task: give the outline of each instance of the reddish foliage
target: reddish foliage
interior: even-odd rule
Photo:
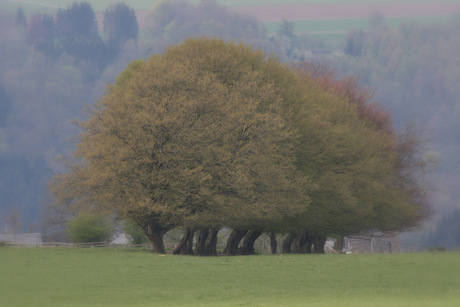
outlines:
[[[309,78],[327,90],[348,100],[348,102],[356,105],[358,114],[361,118],[369,121],[376,125],[377,128],[391,135],[394,135],[394,131],[392,123],[392,116],[390,112],[381,107],[380,103],[376,101],[373,101],[373,93],[368,89],[359,87],[359,78],[355,77],[351,77],[339,78],[335,72],[328,66],[324,64],[320,64],[304,62],[296,66],[297,73],[303,78]]]
[[[431,214],[431,210],[428,202],[427,187],[420,180],[422,174],[425,167],[424,160],[420,157],[421,147],[421,142],[419,133],[414,126],[409,125],[405,131],[401,132],[396,132],[393,126],[392,117],[390,112],[382,108],[379,102],[373,101],[373,93],[368,89],[359,88],[359,78],[353,77],[340,78],[328,65],[304,62],[293,68],[303,80],[311,80],[327,90],[341,97],[345,98],[348,102],[357,105],[357,112],[361,119],[366,120],[375,125],[376,128],[391,136],[394,141],[394,149],[398,154],[398,159],[395,165],[395,170],[398,175],[395,185],[401,188],[411,200],[411,202],[417,209],[417,213],[405,223],[404,227],[411,227],[416,225]]]

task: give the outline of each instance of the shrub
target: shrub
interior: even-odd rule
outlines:
[[[112,223],[110,223],[106,217],[100,215],[94,214],[82,214],[69,221],[67,224],[67,233],[72,242],[77,243],[82,243],[99,242],[106,241],[110,239],[114,231]]]
[[[131,244],[133,244],[137,245],[150,242],[149,240],[139,225],[138,225],[134,222],[130,220],[124,220],[123,223],[123,231],[125,232],[126,236]]]
[[[429,247],[429,252],[445,252],[446,250],[447,249],[443,246],[436,246],[434,247]]]

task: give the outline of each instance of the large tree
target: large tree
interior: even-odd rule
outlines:
[[[198,231],[195,253],[200,255],[215,254],[215,240],[218,228],[226,225],[232,229],[224,253],[232,255],[238,253],[252,253],[254,242],[263,231],[290,233],[286,245],[294,237],[298,249],[309,249],[314,244],[317,252],[321,252],[327,235],[339,236],[371,230],[394,230],[413,225],[419,219],[421,211],[416,199],[419,191],[413,181],[414,147],[407,141],[401,142],[391,127],[390,116],[367,101],[366,94],[345,83],[314,77],[310,69],[294,72],[274,59],[243,45],[236,45],[213,39],[198,39],[170,48],[164,55],[154,55],[147,61],[134,61],[120,76],[98,103],[89,120],[81,123],[83,131],[69,172],[55,177],[53,188],[57,203],[77,210],[81,206],[108,211],[137,222],[153,243],[157,252],[165,252],[162,239],[165,232],[180,225],[184,230],[184,236],[174,252],[184,254],[192,253],[194,233]]]
[[[294,148],[295,130],[286,121],[289,111],[281,100],[278,90],[262,71],[266,62],[277,62],[272,59],[266,59],[264,54],[240,45],[228,44],[218,40],[201,39],[188,41],[184,44],[171,48],[162,56],[154,55],[147,61],[133,62],[119,77],[116,84],[108,88],[108,93],[98,103],[90,119],[80,124],[83,130],[75,154],[76,159],[68,173],[54,177],[53,189],[58,203],[73,207],[88,206],[113,212],[124,218],[130,218],[139,224],[154,244],[155,252],[165,252],[161,237],[174,226],[183,226],[190,234],[194,229],[227,225],[237,229],[243,229],[301,212],[308,202],[306,181],[294,167]]]
[[[418,155],[417,137],[410,133],[397,133],[392,126],[391,114],[380,107],[378,103],[372,100],[372,96],[368,90],[359,88],[356,78],[338,79],[334,72],[325,66],[305,63],[296,67],[296,71],[311,88],[309,96],[314,102],[308,105],[311,110],[315,107],[316,112],[306,113],[305,121],[299,122],[304,140],[299,147],[298,162],[299,168],[311,177],[317,188],[311,195],[312,202],[306,213],[289,222],[287,229],[290,233],[284,244],[284,251],[311,252],[311,246],[316,245],[316,251],[323,252],[325,237],[330,235],[341,236],[370,231],[396,231],[406,229],[415,225],[426,215],[425,189],[415,177],[423,167]]]

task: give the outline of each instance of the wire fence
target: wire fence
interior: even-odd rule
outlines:
[[[0,242],[0,247],[31,247],[56,248],[60,247],[65,248],[94,248],[99,247],[122,248],[153,248],[152,244],[144,243],[146,244],[114,244],[107,241],[96,242],[80,243],[56,242],[48,242],[26,243],[28,244],[3,241]],[[170,248],[174,247],[174,243],[165,243],[165,247]]]
[[[414,245],[402,243],[394,238],[388,238],[352,237],[345,240],[344,251],[336,251],[333,247],[333,242],[326,242],[325,249],[326,253],[345,253],[349,248],[351,253],[404,253],[430,251],[442,251],[441,248],[431,248],[427,246]],[[0,241],[0,247],[23,247],[62,248],[98,248],[102,247],[111,248],[136,248],[153,249],[152,243],[134,244],[129,243],[117,244],[107,241],[82,243],[54,242],[35,242],[21,243],[6,241]],[[256,242],[254,246],[256,253],[265,254],[271,254],[270,241],[268,235],[262,235]],[[177,243],[169,241],[164,243],[166,250],[171,250],[175,247]],[[218,249],[223,249],[225,246],[224,240],[219,240]],[[283,237],[277,238],[278,244],[278,253],[281,252],[280,248]]]

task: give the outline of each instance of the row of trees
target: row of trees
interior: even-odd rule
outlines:
[[[135,61],[122,73],[93,110],[89,119],[81,124],[82,132],[68,172],[55,177],[51,186],[57,204],[73,211],[100,210],[137,223],[152,242],[156,252],[164,253],[163,234],[177,226],[185,229],[183,238],[173,252],[182,254],[215,255],[218,229],[225,226],[232,229],[224,253],[229,255],[254,253],[254,241],[264,232],[289,234],[284,243],[283,251],[311,252],[312,245],[321,253],[326,236],[341,236],[368,231],[395,231],[415,225],[426,214],[422,188],[414,177],[418,168],[415,143],[392,130],[390,115],[370,100],[368,92],[359,90],[353,80],[336,80],[330,71],[317,66],[304,65],[289,69],[276,60],[246,46],[227,43],[216,39],[196,39],[171,48],[163,55],[154,55],[146,61]],[[196,231],[195,252],[191,250]]]
[[[122,4],[108,8],[104,15],[108,21],[115,15],[125,16],[125,18],[106,23],[104,34],[98,33],[94,13],[88,3],[75,3],[67,8],[59,10],[55,15],[31,15],[26,17],[20,8],[16,15],[0,12],[0,205],[0,224],[4,225],[10,209],[14,208],[19,211],[23,227],[21,231],[33,230],[47,232],[40,228],[41,215],[50,211],[42,212],[43,204],[48,203],[47,182],[60,167],[55,161],[56,157],[72,149],[73,145],[69,137],[77,133],[76,127],[69,125],[70,120],[81,118],[84,107],[99,96],[107,82],[111,82],[119,72],[117,65],[124,66],[128,61],[143,55],[123,49],[128,45],[134,47],[137,43],[135,33],[125,34],[131,23],[131,29],[137,28],[133,10]],[[115,49],[110,46],[118,46],[120,52],[115,57]],[[99,48],[100,55],[97,59],[95,49]],[[56,219],[50,217],[46,222]],[[127,12],[132,18],[126,17]]]
[[[57,10],[56,16],[46,15],[32,15],[28,23],[24,18],[24,14],[19,9],[16,19],[16,24],[27,28],[27,41],[35,49],[51,57],[56,58],[65,53],[76,59],[78,65],[85,67],[86,77],[91,81],[98,77],[101,71],[114,60],[119,53],[124,43],[130,40],[137,40],[139,29],[134,11],[124,4],[117,4],[107,9],[104,14],[103,32],[105,39],[100,36],[95,14],[90,4],[86,2],[74,3],[69,8]]]
[[[133,59],[146,58],[154,53],[163,53],[168,43],[177,43],[188,35],[199,36],[207,34],[236,40],[240,39],[280,56],[283,61],[300,60],[314,47],[303,45],[303,37],[296,32],[291,23],[286,20],[274,38],[267,38],[261,26],[256,20],[231,13],[211,1],[202,2],[199,6],[175,5],[176,1],[166,1],[153,8],[149,22],[149,27],[134,39],[126,40],[116,57],[112,58],[110,63],[100,66],[79,58],[78,52],[72,56],[65,52],[46,53],[30,42],[27,33],[33,30],[33,16],[11,16],[1,13],[0,22],[0,165],[0,221],[2,225],[10,207],[19,209],[25,230],[33,222],[37,223],[43,203],[47,203],[46,182],[54,172],[62,171],[62,167],[54,161],[55,157],[72,149],[74,145],[68,141],[69,136],[77,134],[77,130],[67,123],[72,119],[87,117],[81,111],[85,105],[94,101],[104,90],[106,83],[111,83],[123,68]],[[439,146],[433,146],[443,153],[446,163],[456,157],[455,134],[457,108],[454,103],[458,87],[454,86],[458,77],[456,69],[458,33],[452,25],[406,25],[397,29],[382,27],[379,23],[371,33],[367,33],[360,55],[345,55],[327,58],[336,70],[345,74],[361,75],[360,83],[370,85],[376,89],[376,96],[385,107],[393,111],[395,121],[399,125],[408,120],[407,113],[417,113],[426,123],[443,128],[433,138]],[[445,164],[451,175],[441,174],[436,178],[444,187],[455,185],[457,163]],[[454,191],[444,193],[436,202],[453,203],[458,198]],[[100,36],[107,49],[110,35],[106,32]],[[58,220],[48,214],[54,210],[46,210],[46,223]],[[334,78],[314,78],[323,85]],[[175,8],[171,14],[157,13],[165,8]],[[231,27],[239,30],[236,35],[225,34]],[[213,18],[212,10],[223,11],[219,18]],[[54,240],[44,227],[42,231],[48,240]],[[234,17],[237,24],[253,30],[244,31],[235,26]],[[329,75],[316,69],[315,76]],[[195,32],[186,32],[193,22]],[[54,43],[59,47],[60,37],[55,36]],[[436,88],[436,95],[429,92],[429,88]],[[345,86],[335,86],[334,93],[339,94],[336,90]],[[71,6],[60,11],[73,11]],[[49,18],[55,23],[57,14]],[[66,216],[58,222],[65,223]],[[162,22],[153,19],[163,17]],[[199,21],[191,16],[200,16]],[[213,27],[205,27],[208,22]]]
[[[158,2],[146,18],[146,35],[156,43],[162,46],[179,43],[190,37],[218,37],[223,39],[246,43],[262,49],[268,53],[275,53],[284,61],[302,61],[311,53],[308,48],[318,49],[321,43],[311,39],[307,34],[295,34],[294,23],[284,20],[276,34],[269,36],[263,23],[259,22],[255,17],[248,15],[242,15],[235,13],[213,0],[203,0],[195,6],[186,0],[164,0]]]

